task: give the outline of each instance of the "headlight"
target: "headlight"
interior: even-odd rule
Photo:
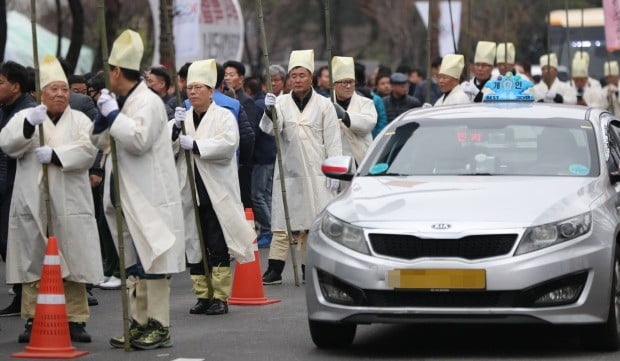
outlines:
[[[351,225],[338,219],[327,212],[325,212],[321,224],[321,230],[324,235],[331,240],[351,249],[364,254],[369,254],[369,250],[366,242],[362,228]]]
[[[591,228],[591,213],[590,212],[561,221],[528,228],[524,234],[523,238],[516,251],[515,256],[544,248],[570,240],[583,235],[589,232]]]

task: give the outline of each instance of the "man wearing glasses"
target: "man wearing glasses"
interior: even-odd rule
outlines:
[[[261,131],[274,136],[273,115],[277,115],[279,133],[274,135],[280,137],[282,161],[285,171],[284,177],[286,182],[288,201],[291,228],[299,243],[302,261],[302,273],[304,269],[307,232],[317,215],[334,196],[338,188],[338,182],[327,182],[327,178],[321,173],[321,164],[328,157],[342,155],[342,147],[339,124],[334,107],[329,99],[321,96],[312,90],[312,74],[314,70],[314,50],[300,50],[291,52],[288,70],[293,92],[276,97],[272,92],[265,95],[266,110],[260,122]],[[272,226],[273,236],[270,248],[268,269],[263,276],[263,284],[282,284],[281,274],[288,254],[289,246],[287,238],[279,170],[276,166],[273,179],[272,208]]]
[[[377,113],[372,100],[359,95],[355,91],[355,70],[353,57],[334,57],[332,61],[332,65],[334,85],[335,101],[334,105],[340,124],[343,153],[345,155],[352,156],[356,164],[359,164],[363,159],[369,146],[372,141],[371,133],[375,126],[377,121]]]
[[[477,43],[474,61],[474,77],[471,81],[465,82],[461,85],[461,87],[465,93],[469,95],[472,102],[482,102],[483,96],[483,89],[486,83],[490,80],[496,55],[496,43],[487,41],[480,41]]]

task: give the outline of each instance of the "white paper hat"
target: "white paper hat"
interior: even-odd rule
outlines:
[[[217,81],[217,67],[215,59],[207,59],[193,62],[188,69],[187,84],[195,83],[199,83],[204,84],[214,89]]]
[[[589,66],[590,58],[588,53],[584,51],[578,51],[574,54],[573,59],[584,59],[587,65]]]
[[[480,41],[477,43],[476,50],[474,59],[474,63],[482,63],[489,64],[493,65],[494,63],[496,52],[496,43],[487,41]]]
[[[580,77],[588,77],[588,65],[585,59],[575,58],[572,60],[571,75],[573,78]]]
[[[311,48],[310,50],[297,50],[291,52],[290,58],[288,66],[288,72],[289,72],[296,67],[302,67],[308,69],[312,74],[314,71],[314,52]]]
[[[540,60],[539,58],[541,68],[548,65],[557,69],[558,65],[557,57],[555,53],[549,53],[551,54],[546,54],[540,57]]]
[[[345,79],[355,79],[355,72],[354,59],[351,57],[343,57],[335,56],[332,60],[332,73],[333,81],[336,82]]]
[[[464,65],[464,56],[460,54],[448,54],[443,57],[439,72],[441,74],[447,75],[453,78],[459,79],[461,75]]]
[[[513,43],[509,42],[507,43],[501,43],[497,45],[496,59],[496,63],[502,63],[515,64],[515,47]],[[505,51],[507,48],[507,52]]]
[[[620,75],[619,67],[618,62],[614,60],[614,61],[605,62],[604,67],[604,75],[605,77],[610,76],[616,76]]]
[[[46,55],[41,61],[39,65],[40,75],[40,88],[43,88],[47,85],[53,82],[60,81],[64,82],[68,84],[67,79],[60,63],[57,58],[51,55]]]
[[[116,66],[127,69],[139,71],[144,48],[140,35],[136,32],[131,30],[126,30],[114,41],[108,61],[110,65]]]

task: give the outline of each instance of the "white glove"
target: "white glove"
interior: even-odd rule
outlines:
[[[469,82],[466,82],[461,85],[462,90],[467,94],[472,96],[476,96],[479,92],[480,91],[473,83]]]
[[[101,90],[101,94],[97,102],[98,109],[105,118],[112,112],[119,109],[116,99],[116,96],[112,93],[109,92],[109,90],[105,88]]]
[[[422,106],[423,109],[432,107],[433,106],[429,103],[424,103]]]
[[[36,127],[38,125],[43,123],[47,116],[47,107],[44,105],[39,105],[31,109],[26,118],[27,120],[31,125]]]
[[[276,96],[272,93],[267,93],[265,96],[265,106],[270,108],[274,106],[276,103]]]
[[[194,139],[190,136],[181,134],[179,137],[181,147],[185,150],[193,150],[194,143]]]
[[[45,146],[35,148],[35,153],[37,161],[42,164],[48,164],[51,162],[52,156],[53,151],[51,147],[44,145]]]
[[[556,92],[551,91],[548,91],[545,93],[544,102],[550,103],[553,103],[556,96]]]
[[[175,116],[174,121],[175,119],[175,125],[178,129],[182,129],[183,127],[183,122],[185,121],[186,117],[186,109],[182,107],[176,107],[175,110]]]
[[[339,188],[340,182],[340,181],[336,179],[326,178],[326,187],[329,191],[333,192],[337,192]]]

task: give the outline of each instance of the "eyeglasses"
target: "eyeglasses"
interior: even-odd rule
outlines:
[[[336,81],[335,84],[340,84],[345,87],[354,86],[355,84],[355,80],[344,80],[340,81]]]
[[[202,89],[208,87],[205,85],[195,85],[191,86],[187,86],[187,91],[191,91],[195,90],[197,91],[201,91]]]

